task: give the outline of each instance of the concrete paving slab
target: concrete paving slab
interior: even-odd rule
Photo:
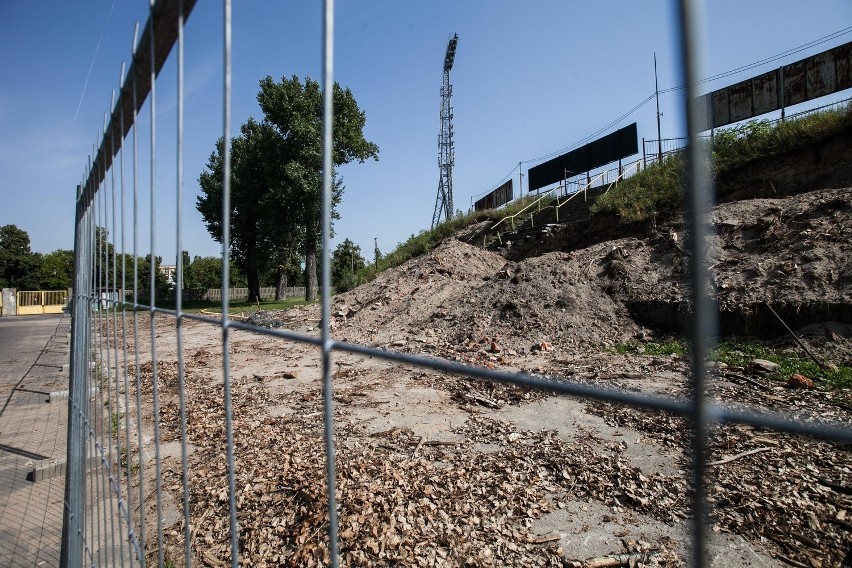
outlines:
[[[64,476],[33,484],[33,463],[40,460],[65,458],[67,405],[47,405],[46,401],[51,391],[67,387],[67,378],[58,376],[57,371],[68,359],[68,346],[64,338],[70,327],[70,318],[61,316],[32,316],[0,319],[0,432],[0,566],[58,566],[64,491]]]

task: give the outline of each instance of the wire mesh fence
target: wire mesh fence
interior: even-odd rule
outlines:
[[[395,365],[439,371],[458,378],[508,384],[680,416],[689,424],[691,467],[691,565],[706,566],[708,437],[712,424],[738,423],[845,443],[852,442],[852,431],[844,426],[801,420],[756,409],[720,405],[704,398],[708,355],[715,336],[715,301],[707,294],[709,275],[704,244],[709,235],[708,216],[713,194],[707,170],[706,145],[698,144],[690,107],[687,112],[690,137],[686,149],[690,190],[685,207],[689,238],[691,398],[680,399],[605,388],[557,377],[508,372],[336,340],[332,336],[330,269],[332,96],[324,96],[323,133],[321,297],[319,334],[262,328],[229,317],[229,287],[223,286],[220,318],[183,312],[183,265],[175,263],[175,309],[157,307],[155,262],[140,263],[143,239],[152,253],[156,248],[157,184],[139,185],[139,139],[147,137],[151,148],[157,148],[156,78],[171,50],[177,56],[177,166],[174,183],[177,208],[175,227],[176,258],[181,259],[183,227],[183,111],[184,107],[183,26],[195,2],[163,0],[152,4],[149,22],[133,41],[133,60],[104,125],[100,144],[77,191],[71,373],[62,561],[64,566],[227,565],[249,564],[255,545],[256,521],[240,509],[261,481],[240,476],[255,469],[250,449],[276,437],[274,427],[260,419],[238,422],[244,430],[235,431],[235,413],[251,416],[254,411],[232,393],[264,378],[241,376],[245,342],[261,342],[273,354],[285,349],[309,350],[319,369],[322,396],[304,398],[310,411],[299,418],[305,442],[315,458],[309,475],[324,476],[324,494],[325,512],[309,508],[298,514],[320,516],[325,533],[286,543],[288,548],[272,555],[272,564],[298,564],[293,549],[303,549],[336,567],[341,560],[338,513],[348,494],[337,486],[337,461],[357,451],[335,439],[335,370],[332,353],[360,355]],[[231,92],[231,1],[225,0],[219,31],[223,36],[223,211],[222,282],[229,283]],[[695,99],[698,70],[697,20],[692,1],[677,3],[682,39],[680,61],[686,85],[685,101]],[[322,92],[331,94],[334,77],[334,2],[324,0]],[[187,329],[217,337],[217,350],[209,354],[186,337]],[[220,380],[200,386],[193,382],[199,368],[216,367]],[[150,106],[150,131],[142,132],[138,113],[147,98]],[[218,510],[215,519],[193,507],[201,499],[212,500]],[[174,328],[174,340],[166,342],[159,334],[165,324]],[[197,433],[203,430],[219,443],[204,445]],[[157,180],[154,151],[150,159],[151,180]],[[148,201],[147,219],[142,218],[142,200]],[[209,536],[228,533],[227,543]],[[123,301],[125,290],[132,290],[132,302]],[[271,535],[278,525],[267,518]]]

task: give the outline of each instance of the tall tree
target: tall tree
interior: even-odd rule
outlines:
[[[233,139],[231,146],[231,195],[230,258],[247,275],[250,301],[258,301],[260,297],[260,274],[270,266],[275,252],[286,246],[292,246],[292,239],[298,235],[294,207],[289,204],[287,178],[281,156],[281,139],[271,125],[250,118],[241,128],[240,136]],[[223,142],[221,138],[208,161],[207,170],[200,175],[199,181],[203,194],[197,198],[197,208],[201,214],[211,235],[222,243]]]
[[[297,76],[276,83],[269,76],[260,81],[258,99],[265,118],[259,122],[250,118],[231,143],[231,194],[230,257],[247,275],[251,302],[259,299],[260,275],[276,265],[284,266],[294,250],[302,250],[305,255],[306,299],[315,300],[317,287],[316,257],[320,232],[322,161],[322,93],[318,83],[308,78],[302,83]],[[371,157],[377,159],[378,147],[363,137],[365,117],[350,91],[335,84],[333,95],[335,113],[333,167],[357,160],[362,162]],[[196,202],[209,231],[218,241],[222,242],[222,219],[223,141],[219,140],[199,181],[203,193]],[[343,183],[335,175],[332,192],[333,206],[340,202],[343,190]]]
[[[306,300],[310,301],[316,299],[317,281],[316,257],[320,235],[321,209],[323,94],[318,82],[306,77],[303,82],[295,75],[290,78],[283,77],[279,83],[268,76],[261,81],[258,101],[268,123],[274,125],[281,138],[283,154],[288,162],[286,168],[292,202],[299,204],[297,210],[301,215],[301,223],[304,233]],[[334,110],[332,168],[355,161],[362,162],[370,158],[378,159],[378,146],[366,140],[363,133],[366,117],[348,88],[344,89],[335,83],[333,89],[333,106]],[[333,190],[333,205],[340,201],[343,190],[342,182],[336,178]]]
[[[336,247],[331,256],[331,279],[332,285],[337,293],[344,292],[352,289],[358,285],[357,273],[366,267],[366,263],[361,253],[360,247],[352,241],[347,238]]]
[[[15,287],[21,290],[33,290],[39,288],[40,278],[41,255],[31,251],[29,233],[11,224],[0,227],[0,287]]]

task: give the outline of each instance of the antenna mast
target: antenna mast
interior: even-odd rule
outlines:
[[[452,120],[453,113],[451,104],[452,88],[450,80],[450,72],[453,65],[459,35],[455,33],[448,43],[443,66],[443,80],[441,90],[440,128],[438,145],[439,149],[439,182],[432,222],[433,229],[440,223],[442,216],[445,221],[451,219],[454,214],[452,179],[452,173],[454,162],[454,150]]]

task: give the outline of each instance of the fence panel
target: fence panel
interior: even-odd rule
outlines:
[[[307,394],[299,401],[316,409],[295,418],[310,434],[304,443],[322,444],[324,452],[311,448],[312,476],[325,475],[323,496],[308,494],[304,486],[296,489],[305,503],[296,514],[319,515],[327,535],[312,534],[291,544],[302,551],[311,550],[334,566],[339,565],[337,454],[347,458],[354,449],[335,442],[333,351],[485,381],[487,385],[509,384],[681,416],[690,423],[691,495],[691,565],[706,566],[706,479],[709,428],[712,424],[739,423],[848,443],[852,441],[849,428],[807,422],[748,408],[728,408],[705,400],[706,361],[715,333],[715,305],[707,293],[709,263],[705,262],[708,212],[712,204],[704,145],[698,143],[696,107],[688,107],[689,140],[686,149],[689,185],[687,215],[691,304],[695,310],[690,322],[692,398],[679,399],[611,389],[565,379],[472,366],[446,360],[335,340],[331,334],[330,259],[332,99],[324,96],[320,334],[316,335],[256,326],[230,319],[228,302],[237,292],[223,286],[221,318],[206,317],[183,312],[182,263],[176,262],[175,309],[158,307],[152,266],[148,291],[140,288],[138,235],[146,220],[139,218],[139,195],[151,199],[149,249],[155,250],[156,186],[138,187],[138,113],[147,97],[150,102],[149,144],[156,149],[156,75],[172,48],[177,46],[178,166],[175,179],[178,213],[175,225],[176,259],[182,255],[183,25],[195,2],[160,0],[152,5],[149,20],[133,53],[133,64],[123,82],[99,148],[78,191],[75,232],[75,260],[67,465],[61,565],[173,565],[177,563],[215,565],[249,563],[255,519],[240,514],[240,504],[265,485],[250,452],[277,432],[232,395],[267,377],[236,372],[245,360],[245,343],[264,340],[271,362],[283,345],[319,348],[315,366],[321,379],[321,398]],[[230,217],[231,1],[225,0],[221,28],[209,31],[224,34],[223,71],[223,282],[229,282]],[[694,101],[698,76],[695,41],[697,20],[691,0],[677,3],[682,42],[679,62],[687,85],[684,101]],[[334,2],[323,0],[323,93],[332,93],[333,77]],[[189,326],[208,329],[220,340],[215,354],[191,345],[183,336]],[[197,501],[214,498],[219,516],[214,521],[196,511]],[[176,326],[175,344],[158,337],[158,321]],[[108,227],[121,246],[107,246],[98,229]],[[197,382],[199,372],[216,367],[219,380]],[[217,443],[206,448],[198,444],[200,433],[209,431]],[[282,550],[275,557],[280,565],[295,561]],[[125,256],[132,240],[132,262],[117,261]],[[132,290],[132,301],[123,301],[121,290]],[[258,431],[235,429],[236,411],[241,425]],[[130,172],[125,172],[125,153],[130,153]],[[157,180],[154,160],[150,160],[151,178]],[[275,499],[275,492],[289,489],[278,487],[264,496]],[[164,534],[165,517],[175,528]],[[125,219],[125,205],[132,210],[131,219]],[[192,471],[189,458],[196,451]],[[323,503],[326,513],[315,511]]]

